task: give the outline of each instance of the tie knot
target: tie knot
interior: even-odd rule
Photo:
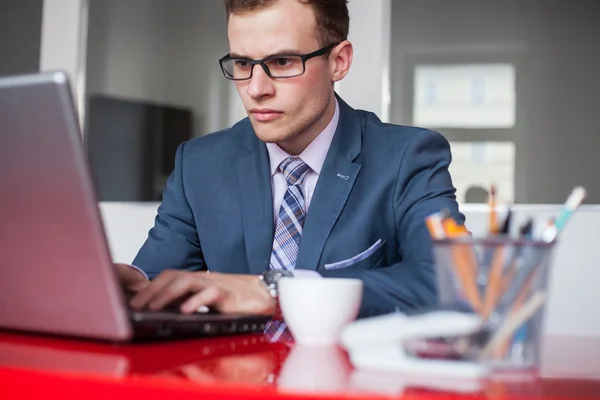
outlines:
[[[290,157],[282,161],[279,167],[283,174],[289,186],[296,185],[300,185],[306,175],[311,168],[298,157]]]

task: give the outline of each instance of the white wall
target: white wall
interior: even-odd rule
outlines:
[[[89,29],[87,51],[87,95],[106,94],[140,100],[166,101],[165,79],[167,68],[167,61],[170,57],[165,22],[165,16],[168,9],[164,1],[155,0],[100,1],[90,0]]]
[[[92,0],[90,9],[88,59],[88,95],[104,94],[133,99],[158,102],[188,107],[194,111],[195,117],[194,124],[196,137],[227,127],[229,101],[229,82],[223,77],[217,60],[228,52],[225,13],[220,0],[126,0]]]
[[[223,76],[218,61],[223,56],[229,52],[225,11],[221,0],[177,0],[169,15],[169,28],[172,34],[170,42],[172,49],[170,60],[165,60],[170,66],[169,72],[167,96],[172,101],[193,106],[201,125],[201,131],[196,131],[197,135],[211,133],[229,126],[228,122],[229,100],[229,88],[234,85]],[[169,4],[173,4],[173,0],[169,0]]]
[[[39,71],[64,70],[70,77],[75,100],[78,106],[80,121],[84,120],[85,70],[85,48],[87,29],[87,0],[44,0],[41,37],[40,60]]]
[[[347,77],[338,84],[337,93],[352,107],[375,112],[384,123],[389,121],[390,94],[389,81],[390,56],[391,0],[354,0],[349,2],[350,22],[349,39],[353,45],[355,53],[353,63]]]
[[[82,66],[81,41],[85,38],[84,33],[86,20],[84,14],[86,2],[82,0],[44,0],[40,57],[40,70],[64,69],[72,79],[76,79]]]
[[[138,203],[130,202],[101,202],[100,209],[103,220],[106,233],[113,260],[120,263],[131,263],[146,239],[149,231],[153,226],[159,203],[145,202]]]

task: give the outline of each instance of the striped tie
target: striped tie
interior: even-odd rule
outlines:
[[[299,245],[306,213],[304,197],[302,192],[301,183],[310,169],[310,167],[297,157],[289,157],[282,162],[279,167],[286,179],[288,186],[281,205],[276,224],[275,233],[272,252],[270,260],[270,269],[280,269],[289,270],[295,268]]]

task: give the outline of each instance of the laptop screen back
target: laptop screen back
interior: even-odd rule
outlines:
[[[79,127],[66,74],[56,72],[0,79],[0,247],[0,262],[3,274],[0,285],[0,328],[4,328],[120,340],[130,337],[131,330],[114,273],[83,149]]]

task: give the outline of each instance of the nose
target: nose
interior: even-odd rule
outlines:
[[[251,77],[247,90],[248,95],[254,98],[260,98],[272,96],[274,93],[274,83],[272,79],[267,74],[261,65],[258,64],[253,67],[252,79]]]

